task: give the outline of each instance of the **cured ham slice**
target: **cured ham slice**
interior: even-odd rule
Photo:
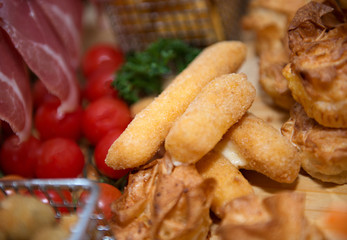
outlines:
[[[16,132],[21,141],[25,140],[30,136],[32,122],[31,118],[32,110],[32,102],[29,81],[25,64],[21,57],[13,46],[7,35],[0,28],[0,51],[1,55],[0,60],[0,119],[4,120],[9,123],[14,132]]]
[[[82,1],[78,0],[36,0],[50,21],[67,51],[71,65],[76,69],[79,64],[81,49],[80,49],[82,22],[82,10],[83,8]]]
[[[78,104],[78,87],[76,75],[68,60],[69,56],[53,27],[39,5],[36,1],[16,0],[0,0],[0,25],[9,35],[14,45],[29,67],[39,78],[51,93],[55,95],[61,100],[61,104],[58,110],[62,115],[65,112],[74,110]]]

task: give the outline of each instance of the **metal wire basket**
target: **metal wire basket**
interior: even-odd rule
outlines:
[[[150,43],[160,38],[176,38],[181,39],[194,46],[203,47],[215,42],[228,39],[238,40],[240,36],[240,19],[246,8],[248,0],[102,0],[104,8],[109,18],[117,40],[120,46],[125,52],[137,50],[142,50]]]
[[[97,211],[96,204],[99,194],[99,188],[96,183],[86,179],[52,179],[44,180],[36,179],[34,180],[4,180],[0,181],[0,195],[1,195],[6,197],[14,193],[21,194],[29,194],[35,196],[39,190],[48,199],[48,203],[52,206],[56,213],[55,217],[59,220],[62,216],[62,210],[77,214],[78,220],[71,232],[69,240],[85,240],[92,239],[113,240],[114,238],[109,226],[103,215]],[[59,201],[53,199],[49,193],[52,190],[58,194],[60,198]],[[87,198],[83,200],[79,197],[82,193],[87,194]],[[71,195],[73,199],[68,199],[65,193],[67,190]]]

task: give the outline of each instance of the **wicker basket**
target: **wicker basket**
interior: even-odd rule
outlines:
[[[240,19],[247,6],[247,0],[103,0],[105,10],[110,19],[116,38],[121,48],[126,52],[143,49],[150,43],[160,38],[176,38],[181,39],[194,46],[203,47],[222,40],[237,40],[240,36]]]

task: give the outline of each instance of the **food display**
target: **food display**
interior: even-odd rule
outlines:
[[[154,156],[163,142],[173,124],[178,117],[183,114],[190,103],[198,94],[205,85],[218,76],[236,71],[240,66],[244,60],[246,55],[246,46],[240,42],[221,42],[210,46],[203,51],[184,71],[180,73],[166,89],[147,107],[137,115],[124,132],[111,147],[106,159],[106,164],[116,169],[129,168],[137,167],[144,164]]]
[[[244,29],[252,31],[256,33],[256,52],[259,57],[259,82],[262,88],[275,104],[282,108],[289,109],[293,103],[293,98],[288,87],[288,83],[282,74],[282,69],[289,60],[289,56],[287,34],[287,30],[289,23],[294,16],[297,9],[301,7],[309,1],[305,0],[300,0],[290,1],[282,0],[276,1],[254,0],[250,2],[248,13],[242,18],[242,25]]]
[[[316,2],[311,2],[297,12],[289,26],[288,31],[288,37],[290,53],[290,62],[282,72],[288,81],[288,85],[295,100],[301,104],[308,116],[314,119],[322,126],[334,128],[347,128],[346,118],[347,114],[346,106],[347,92],[344,90],[347,88],[345,78],[347,70],[347,54],[345,50],[346,46],[347,30],[347,21],[346,16],[338,6],[332,3],[320,4]]]
[[[19,6],[16,1],[0,0],[0,48],[8,62],[0,59],[0,83],[10,87],[0,97],[1,138],[0,148],[0,239],[68,239],[73,235],[80,239],[103,239],[99,231],[107,232],[107,239],[191,239],[202,240],[255,239],[289,239],[338,240],[347,238],[344,225],[347,218],[347,129],[344,124],[346,95],[346,10],[341,2],[317,0],[275,1],[252,0],[243,18],[241,31],[253,34],[251,39],[229,40],[217,40],[204,46],[190,45],[181,39],[157,39],[142,51],[126,52],[115,43],[97,43],[87,47],[82,58],[75,45],[81,36],[68,35],[81,27],[79,18],[84,6],[65,1],[55,4],[55,0],[29,2]],[[8,10],[22,12],[21,20],[33,13],[28,25],[40,34],[27,33]],[[90,194],[73,185],[87,177],[96,192]],[[66,9],[71,28],[60,18],[54,23],[55,9]],[[64,187],[58,189],[55,180],[61,178],[66,179]],[[37,49],[32,59],[24,46]],[[60,77],[53,86],[46,76]],[[49,75],[52,64],[59,65],[54,73]],[[12,100],[7,109],[1,106],[2,101],[7,102]],[[40,182],[38,186],[32,187],[35,177]],[[38,20],[47,22],[41,27],[37,24]],[[38,66],[38,59],[42,60],[44,67]],[[145,9],[147,14],[154,9]],[[83,223],[85,228],[76,228]]]
[[[288,137],[292,142],[298,146],[302,153],[302,168],[312,176],[323,181],[344,184],[347,182],[347,177],[346,164],[347,166],[345,147],[346,147],[347,129],[337,128],[328,128],[320,125],[312,119],[308,117],[302,106],[298,104],[296,104],[291,111],[291,118],[282,126],[281,130],[284,135]],[[329,144],[329,148],[325,147]]]
[[[216,181],[214,194],[211,205],[211,209],[216,216],[221,217],[222,215],[222,210],[224,206],[234,199],[254,193],[253,189],[251,185],[248,181],[237,168],[231,162],[216,151],[212,150],[196,163],[196,167],[200,175],[205,179],[213,179]]]
[[[215,150],[220,153],[238,168],[253,170],[261,173],[278,182],[289,183],[294,182],[298,175],[301,165],[301,158],[297,149],[276,129],[268,123],[260,118],[249,112],[247,112],[239,121],[226,132],[222,140],[216,145]]]
[[[187,109],[171,128],[165,140],[165,149],[172,159],[175,165],[195,163],[201,159],[206,154],[220,141],[227,130],[241,118],[254,101],[255,93],[255,89],[251,83],[247,79],[245,74],[230,74],[217,77],[205,86],[201,91],[189,105]]]
[[[347,158],[346,152],[347,136],[345,123],[347,94],[346,87],[347,60],[346,56],[347,19],[338,5],[334,2],[323,4],[312,2],[299,9],[288,28],[289,49],[291,53],[290,62],[283,70],[283,74],[288,81],[288,85],[294,98],[298,102],[291,111],[291,119],[283,126],[282,130],[301,151],[304,156],[302,166],[310,175],[323,181],[343,184],[347,182],[346,172]]]

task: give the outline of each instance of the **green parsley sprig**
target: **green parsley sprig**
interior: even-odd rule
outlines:
[[[143,51],[129,54],[125,63],[117,73],[115,79],[112,84],[118,92],[119,96],[125,100],[129,104],[135,103],[141,98],[145,96],[159,94],[162,90],[162,81],[167,75],[179,73],[199,54],[201,50],[190,46],[181,40],[175,39],[161,39],[149,45],[148,48]]]

